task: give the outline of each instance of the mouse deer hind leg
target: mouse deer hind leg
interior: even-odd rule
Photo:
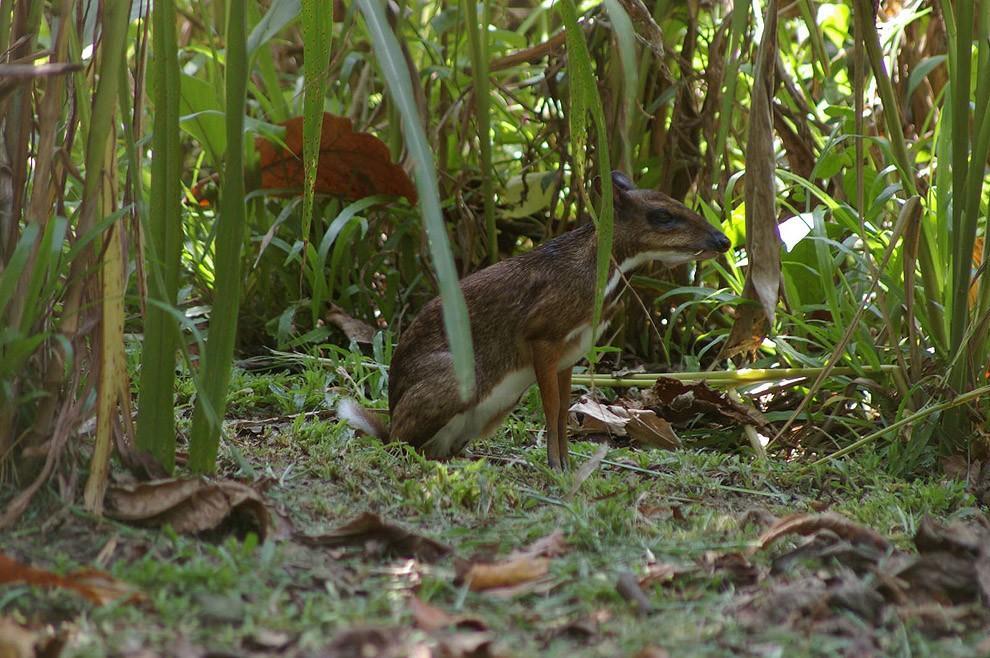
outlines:
[[[561,459],[558,435],[560,411],[560,394],[558,388],[558,378],[557,367],[560,357],[560,349],[556,344],[546,341],[534,341],[532,347],[533,365],[539,390],[546,423],[546,438],[548,454],[548,463],[551,468],[559,470],[564,467]]]

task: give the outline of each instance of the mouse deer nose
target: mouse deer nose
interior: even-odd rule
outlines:
[[[727,252],[731,246],[731,243],[727,236],[720,232],[718,232],[711,238],[711,243],[714,249],[720,252]]]

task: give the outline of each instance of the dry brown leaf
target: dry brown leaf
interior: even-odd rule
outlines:
[[[63,576],[41,569],[32,567],[0,553],[0,584],[4,585],[20,583],[48,588],[66,589],[78,593],[94,604],[101,605],[117,601],[136,603],[143,601],[146,597],[136,588],[105,573],[91,569],[79,570]]]
[[[297,532],[294,536],[296,540],[306,545],[323,547],[346,546],[361,546],[372,552],[376,550],[405,557],[413,557],[428,562],[434,562],[453,552],[451,547],[426,537],[419,535],[387,522],[371,512],[364,513],[332,531],[319,535],[305,535]]]
[[[425,631],[430,632],[449,627],[455,625],[457,621],[455,617],[436,607],[423,601],[418,596],[411,596],[408,601],[410,612],[417,627]]]
[[[670,450],[677,448],[681,445],[681,441],[668,421],[659,417],[651,410],[636,410],[630,422],[627,426],[627,430],[631,438],[641,444],[653,447]]]
[[[644,404],[652,409],[660,416],[672,422],[685,422],[701,414],[714,416],[723,422],[731,422],[752,426],[765,431],[769,431],[767,421],[758,411],[732,400],[727,393],[713,389],[704,382],[687,383],[667,377],[659,377],[653,387],[643,393]]]
[[[275,631],[263,628],[256,628],[250,635],[245,638],[245,646],[250,649],[269,652],[280,652],[288,647],[293,642],[293,638],[290,634],[280,631]]]
[[[203,477],[169,479],[111,486],[107,494],[108,516],[123,521],[158,526],[169,524],[178,533],[193,534],[216,529],[222,526],[245,524],[257,532],[261,541],[267,537],[271,529],[270,514],[261,495],[250,486],[231,480],[214,480]]]
[[[660,647],[654,646],[646,646],[634,655],[634,658],[669,658],[670,656],[669,652]]]
[[[626,600],[635,606],[638,614],[643,615],[647,614],[652,611],[652,605],[646,595],[641,588],[638,580],[631,572],[625,571],[619,574],[616,584],[616,591]]]
[[[424,654],[414,652],[415,647],[410,646],[406,633],[403,629],[395,628],[372,628],[354,628],[343,631],[336,635],[332,641],[317,654],[323,658],[410,658],[421,655],[430,657],[429,650]]]
[[[498,655],[494,648],[494,635],[486,631],[459,631],[442,635],[437,638],[436,658],[494,658]]]
[[[573,485],[566,495],[567,499],[573,498],[582,485],[593,472],[598,469],[602,461],[608,453],[609,449],[607,445],[601,445],[589,459],[582,464],[575,474]]]
[[[315,187],[317,193],[335,195],[350,199],[359,199],[378,194],[404,196],[414,205],[417,197],[414,185],[401,166],[392,163],[388,148],[380,139],[368,133],[354,132],[350,119],[324,113],[320,149]],[[301,190],[304,182],[304,171],[302,158],[303,140],[303,117],[294,117],[282,123],[286,130],[283,140],[285,147],[263,138],[258,138],[256,142],[259,158],[262,188]]]
[[[518,549],[509,554],[508,559],[514,559],[524,557],[557,557],[566,553],[569,549],[562,530],[556,529],[551,533],[535,541],[522,549]]]
[[[8,617],[0,617],[0,658],[34,658],[36,654],[36,647],[40,639],[38,634],[21,626]]]
[[[547,575],[549,568],[549,559],[540,557],[523,556],[495,563],[472,563],[466,570],[461,578],[472,591],[482,591],[500,588],[512,587],[540,579]]]
[[[680,446],[680,440],[666,421],[657,417],[653,410],[627,408],[617,404],[606,405],[582,395],[580,400],[569,408],[569,412],[580,433],[605,433],[617,436],[627,436],[646,445],[668,449],[674,449]]]
[[[792,534],[810,535],[822,530],[827,530],[850,542],[858,542],[872,546],[882,551],[890,550],[890,542],[874,530],[854,522],[834,512],[828,512],[821,514],[799,514],[786,517],[780,520],[764,533],[758,540],[760,549],[765,549],[781,537]]]
[[[676,565],[664,562],[657,562],[649,564],[645,575],[641,577],[638,581],[640,588],[646,588],[655,584],[665,584],[673,581],[685,575],[698,572],[698,567],[691,565],[687,566],[681,565]]]
[[[706,551],[699,560],[700,565],[712,574],[721,572],[736,588],[755,584],[760,579],[760,573],[757,567],[750,562],[744,555],[738,552],[732,552],[720,554],[709,551]]]
[[[776,162],[771,108],[776,63],[777,1],[769,0],[765,12],[763,33],[754,67],[755,74],[752,92],[746,153],[745,198],[745,218],[748,261],[743,297],[758,301],[767,325],[772,326],[779,292],[781,271],[780,240],[776,214],[776,193],[775,178]],[[766,324],[751,309],[743,306],[723,351],[729,354],[743,346],[751,348]]]
[[[346,336],[350,340],[360,344],[371,344],[376,330],[371,326],[364,322],[356,319],[347,314],[344,310],[335,304],[332,303],[325,317],[326,321],[339,328]]]

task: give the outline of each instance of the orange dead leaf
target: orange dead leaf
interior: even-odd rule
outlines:
[[[102,605],[119,600],[132,603],[140,602],[145,598],[143,594],[128,584],[115,579],[108,574],[96,570],[88,569],[80,570],[63,576],[27,565],[0,553],[0,584],[22,583],[41,587],[67,589],[76,592],[95,604]]]
[[[541,578],[548,573],[550,559],[526,556],[492,564],[474,563],[468,569],[464,575],[463,579],[472,591],[481,591],[514,586],[530,582]]]
[[[416,191],[406,172],[391,160],[387,145],[370,133],[354,132],[350,119],[324,113],[317,176],[315,185],[316,192],[352,199],[358,199],[378,194],[404,196],[413,204],[417,199]],[[295,117],[282,123],[286,130],[283,140],[286,147],[259,137],[255,142],[260,158],[261,187],[267,189],[302,189],[304,183],[303,148],[303,117]]]

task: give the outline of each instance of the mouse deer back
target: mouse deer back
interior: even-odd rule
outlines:
[[[660,191],[637,189],[623,173],[613,171],[614,233],[611,268],[605,291],[603,318],[593,332],[592,319],[596,279],[596,238],[594,226],[589,223],[549,241],[529,253],[504,260],[466,277],[459,283],[466,302],[474,348],[476,390],[467,402],[460,399],[451,354],[444,331],[439,297],[431,300],[403,333],[393,356],[389,377],[389,406],[391,423],[388,428],[372,414],[350,401],[343,402],[337,412],[354,427],[387,440],[405,440],[430,458],[441,458],[457,454],[471,441],[494,431],[534,381],[539,387],[545,417],[549,464],[556,469],[567,465],[568,445],[566,426],[572,368],[607,327],[613,314],[622,276],[653,260],[671,266],[713,257],[730,249],[729,239],[698,214]]]

